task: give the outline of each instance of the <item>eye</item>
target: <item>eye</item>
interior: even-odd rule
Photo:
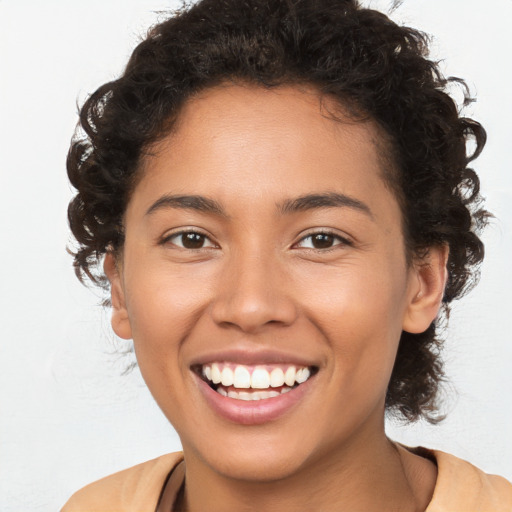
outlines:
[[[326,232],[317,232],[308,235],[304,237],[297,243],[297,247],[304,248],[321,250],[324,249],[330,249],[335,246],[340,245],[352,245],[349,241],[339,236],[332,233]]]
[[[189,249],[194,250],[212,247],[218,247],[204,234],[199,232],[193,231],[182,231],[169,236],[164,239],[162,243],[171,243],[176,246],[185,249]]]

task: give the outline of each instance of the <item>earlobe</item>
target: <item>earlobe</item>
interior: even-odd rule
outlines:
[[[420,261],[413,263],[409,298],[407,308],[405,312],[403,324],[403,330],[410,333],[420,333],[425,331],[436,317],[439,311],[441,305],[448,276],[447,267],[447,262],[449,253],[449,249],[447,245],[430,247],[428,252]]]
[[[108,252],[105,257],[103,265],[105,274],[110,282],[112,311],[111,324],[113,329],[117,336],[124,339],[131,339],[132,336],[130,323],[125,301],[125,296],[120,273],[116,259],[113,253]]]

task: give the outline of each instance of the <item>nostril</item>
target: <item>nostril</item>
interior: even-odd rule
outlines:
[[[211,314],[214,321],[223,328],[236,327],[243,332],[254,333],[263,327],[283,325],[291,325],[297,316],[297,309],[291,294],[287,293],[288,282],[284,278],[285,272],[280,270],[279,265],[268,252],[255,254],[254,250],[240,249],[225,268],[226,272],[219,281],[211,305]]]
[[[235,296],[229,300],[218,299],[212,308],[212,317],[216,324],[222,327],[227,328],[233,327],[238,328],[241,332],[252,333],[257,332],[263,328],[285,326],[291,325],[295,320],[297,316],[297,311],[295,305],[287,299],[283,298],[271,298],[267,297],[259,299],[252,297],[251,299]]]

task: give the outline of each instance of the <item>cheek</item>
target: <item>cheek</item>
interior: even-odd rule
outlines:
[[[169,266],[154,264],[136,267],[127,266],[127,271],[131,271],[126,288],[126,302],[137,360],[144,379],[156,398],[163,386],[171,380],[174,386],[180,386],[180,376],[184,375],[187,369],[182,366],[183,346],[187,346],[186,338],[200,320],[207,306],[209,293],[203,278],[199,276],[194,278],[176,275],[169,271]]]
[[[304,304],[306,315],[322,333],[334,356],[331,363],[333,377],[338,375],[347,381],[353,380],[356,389],[355,382],[379,381],[378,387],[386,387],[394,362],[402,329],[402,323],[406,299],[406,281],[404,272],[400,268],[394,269],[394,265],[385,266],[381,263],[360,268],[352,267],[342,269],[329,279],[322,279],[318,275],[312,280],[316,286],[310,286]]]
[[[134,337],[149,343],[156,343],[160,341],[179,338],[181,332],[195,322],[208,302],[209,293],[208,278],[200,272],[177,272],[169,265],[161,262],[155,263],[148,262],[145,269],[134,265],[134,270],[129,277],[127,289],[127,306]]]
[[[297,297],[302,297],[302,304],[312,318],[316,318],[319,324],[335,329],[339,329],[352,336],[367,331],[376,330],[385,335],[391,327],[393,336],[401,332],[401,323],[406,303],[407,279],[406,272],[401,267],[395,269],[395,264],[386,264],[386,260],[370,260],[369,263],[349,262],[336,269],[316,269],[301,279],[295,278]]]

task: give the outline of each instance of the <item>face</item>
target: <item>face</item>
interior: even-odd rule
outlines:
[[[269,90],[246,86],[224,86],[208,90],[186,104],[175,132],[159,143],[145,160],[141,176],[125,213],[126,240],[121,261],[115,266],[110,254],[104,266],[112,285],[113,327],[120,336],[133,339],[140,369],[154,398],[180,435],[186,456],[222,475],[258,481],[286,477],[384,434],[384,400],[402,329],[417,333],[426,329],[438,310],[434,300],[426,306],[432,288],[420,267],[406,265],[399,204],[381,177],[385,171],[378,145],[379,131],[372,123],[336,122],[323,112],[316,92],[285,87]]]

